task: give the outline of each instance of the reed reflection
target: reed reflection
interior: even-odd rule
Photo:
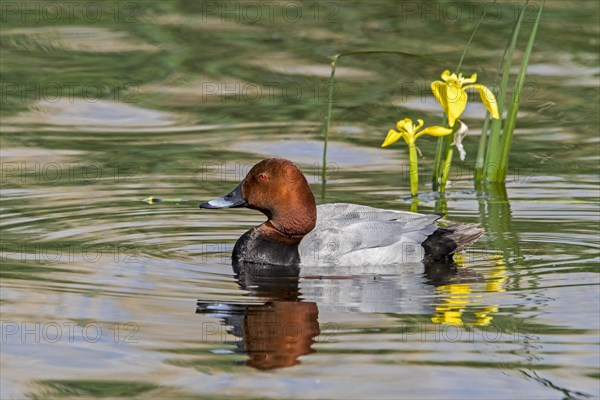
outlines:
[[[435,292],[441,298],[435,309],[435,313],[432,317],[432,322],[448,325],[464,325],[465,310],[479,310],[473,313],[474,319],[471,323],[478,326],[486,326],[491,324],[495,314],[499,313],[499,304],[485,304],[486,294],[504,292],[509,272],[507,268],[511,264],[510,260],[516,257],[522,257],[519,247],[519,240],[518,233],[511,227],[512,215],[505,185],[496,183],[477,186],[481,221],[487,234],[498,253],[491,257],[492,266],[485,274],[485,287],[475,287],[472,282],[464,281],[442,284],[437,287]],[[446,198],[441,198],[438,206],[441,210],[446,208]],[[458,265],[464,265],[464,261],[458,255],[454,258]]]

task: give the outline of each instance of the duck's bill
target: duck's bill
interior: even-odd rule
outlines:
[[[243,207],[247,205],[246,201],[243,197],[242,193],[242,189],[243,181],[233,191],[226,195],[201,204],[200,203],[199,208],[212,209],[232,208],[237,207]]]

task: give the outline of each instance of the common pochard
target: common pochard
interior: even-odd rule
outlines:
[[[230,193],[222,197],[200,204],[200,208],[214,209],[244,207],[258,210],[267,216],[267,221],[243,234],[237,241],[234,247],[232,257],[234,263],[250,263],[272,265],[297,265],[301,266],[328,265],[363,267],[371,265],[389,265],[420,261],[424,259],[439,262],[450,262],[454,253],[477,240],[484,232],[475,224],[448,224],[444,227],[438,226],[439,214],[425,215],[416,213],[379,209],[361,205],[340,203],[317,205],[313,194],[304,175],[294,163],[286,159],[268,158],[254,165],[239,185]]]

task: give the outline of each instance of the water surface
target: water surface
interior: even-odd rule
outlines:
[[[486,3],[430,2],[427,6],[409,2],[193,2],[123,1],[66,6],[55,2],[15,2],[2,10],[1,51],[2,275],[2,397],[311,398],[587,398],[599,397],[599,261],[598,4],[593,1],[566,2],[548,1],[530,66],[506,187],[473,188],[472,170],[483,109],[475,98],[464,116],[473,134],[465,139],[467,160],[455,162],[445,204],[427,189],[436,141],[424,137],[418,145],[423,152],[421,213],[444,210],[450,220],[482,223],[487,235],[459,257],[454,268],[416,264],[262,280],[237,280],[229,256],[238,236],[265,218],[252,210],[200,211],[197,203],[229,192],[255,162],[272,155],[292,159],[302,168],[320,203],[349,202],[400,210],[410,210],[406,149],[400,144],[384,150],[378,146],[397,119],[409,116],[437,124],[441,117],[429,93],[428,83],[456,63]],[[477,72],[482,83],[491,85],[516,12],[516,2],[501,2],[482,26],[462,67],[465,73]],[[437,62],[389,55],[344,59],[339,67],[325,192],[321,185],[321,129],[324,116],[329,57],[337,52],[368,49],[395,50],[431,55]],[[150,196],[183,201],[148,204],[141,201]]]

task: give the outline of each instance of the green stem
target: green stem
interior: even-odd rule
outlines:
[[[483,177],[489,181],[498,181],[498,171],[497,169],[500,158],[501,150],[502,121],[505,98],[508,86],[513,56],[521,26],[524,19],[525,13],[528,7],[528,0],[526,0],[519,15],[517,22],[515,23],[509,44],[505,52],[502,63],[502,75],[497,102],[497,106],[500,119],[492,121],[490,130],[489,139],[486,150]]]
[[[490,150],[492,146],[494,136],[493,132],[495,128],[499,128],[502,123],[502,118],[504,99],[503,88],[498,92],[497,103],[500,120],[492,119],[490,114],[487,111],[482,130],[482,131],[476,159],[475,176],[475,186],[481,188],[481,181],[486,179],[484,174],[486,166],[486,162],[489,160]],[[509,45],[507,45],[505,49],[499,65],[494,79],[494,83],[497,84],[509,50]],[[513,31],[517,27],[513,26]]]
[[[488,135],[488,131],[491,115],[487,113],[484,121],[481,133],[476,160],[475,166],[474,177],[476,183],[480,182],[482,179],[485,157],[484,159]]]
[[[440,177],[441,173],[442,159],[446,145],[446,136],[438,137],[438,141],[436,151],[436,156],[434,165],[432,173],[432,191],[438,191],[439,189]],[[445,114],[442,123],[443,124],[446,119]]]
[[[322,180],[322,198],[326,197],[325,196],[326,178],[327,160],[328,134],[330,129],[332,109],[333,101],[336,63],[340,56],[337,55],[333,57],[331,64],[331,72],[330,77],[328,81],[328,106],[327,111],[326,122],[324,126],[324,135],[322,163],[322,172],[321,176]]]
[[[445,142],[444,155],[443,162],[441,166],[441,175],[439,191],[441,193],[445,193],[447,182],[452,161],[454,137],[456,133],[460,128],[460,122],[457,120],[452,128],[452,131],[449,135],[445,136],[446,140]]]
[[[453,149],[449,144],[446,152],[446,156],[444,160],[441,181],[439,190],[442,194],[446,192],[447,181],[448,179],[451,164],[453,153]],[[449,135],[453,136],[454,134]],[[450,141],[447,142],[450,143]]]
[[[328,93],[327,108],[326,123],[324,124],[323,135],[323,144],[322,169],[321,173],[322,183],[322,188],[321,195],[323,199],[325,197],[327,160],[327,156],[328,136],[331,124],[331,118],[333,102],[335,75],[337,61],[342,57],[356,55],[379,54],[394,54],[425,59],[436,62],[436,60],[428,56],[419,55],[398,51],[375,50],[373,51],[355,51],[338,54],[332,57],[330,77],[328,81]]]
[[[445,193],[440,192],[439,197],[436,201],[435,204],[435,212],[439,214],[443,214],[444,215],[443,219],[444,218],[448,216],[447,205],[447,200],[445,196]]]
[[[416,196],[412,198],[411,206],[410,207],[410,211],[414,213],[418,213],[418,208],[419,200]]]
[[[516,117],[519,109],[521,93],[525,80],[526,73],[536,36],[543,9],[545,4],[545,0],[543,0],[539,8],[534,25],[531,32],[515,84],[515,88],[508,112],[502,137],[502,143],[500,160],[499,165],[499,174],[498,181],[503,183],[506,179],[506,175],[510,150],[516,122]]]
[[[444,168],[442,164],[442,157],[448,152],[448,143],[448,137],[439,137],[436,151],[436,155],[432,177],[432,190],[435,191],[439,189],[438,185],[440,185],[440,174],[443,173],[442,168]],[[486,16],[488,7],[480,18],[467,43],[459,61],[455,73],[459,73],[469,48],[481,24]],[[445,114],[442,123],[447,119]],[[497,1],[495,0],[490,4],[493,4]]]
[[[412,197],[416,197],[418,193],[418,161],[416,148],[415,141],[408,143],[409,149],[409,161],[411,193]]]

